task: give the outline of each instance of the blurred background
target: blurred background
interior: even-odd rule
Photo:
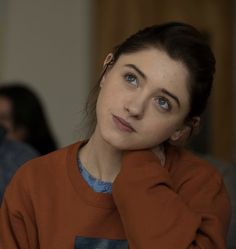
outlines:
[[[215,158],[227,162],[232,162],[236,156],[236,101],[234,96],[236,92],[235,61],[236,55],[234,42],[236,38],[236,3],[232,0],[167,0],[163,1],[143,0],[96,0],[43,0],[39,1],[21,0],[0,0],[0,83],[9,84],[13,81],[23,81],[40,96],[44,106],[49,124],[60,147],[64,146],[78,140],[80,133],[78,129],[83,117],[82,112],[89,90],[98,77],[105,56],[114,46],[130,34],[146,26],[167,21],[184,21],[194,25],[203,32],[207,40],[211,45],[215,53],[217,61],[217,69],[214,90],[209,107],[203,118],[205,122],[201,130],[199,138],[192,141],[190,146],[199,153],[208,154]]]

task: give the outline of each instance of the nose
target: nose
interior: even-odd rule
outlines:
[[[146,104],[146,100],[140,96],[134,96],[136,97],[132,97],[127,100],[125,104],[124,102],[124,108],[127,113],[128,111],[129,116],[133,117],[137,119],[141,119],[143,116],[145,112]]]

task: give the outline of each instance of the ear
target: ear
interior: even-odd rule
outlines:
[[[104,68],[108,67],[107,66],[112,64],[114,57],[112,53],[109,53],[106,57],[103,64]]]
[[[192,117],[190,121],[186,122],[182,127],[178,129],[171,135],[170,140],[172,142],[176,143],[176,142],[180,143],[184,143],[191,135],[195,133],[198,128],[200,124],[200,117]]]
[[[195,116],[197,117],[194,117],[191,119],[192,125],[194,129],[198,128],[200,125],[201,118],[199,116]]]
[[[100,80],[100,87],[104,86],[103,85],[104,78],[106,74],[106,72],[109,66],[111,66],[113,63],[113,59],[114,57],[112,53],[109,53],[106,57],[103,64],[103,69]]]
[[[174,142],[180,139],[183,135],[187,133],[187,130],[190,128],[187,126],[185,126],[180,129],[178,129],[171,135],[170,140]]]

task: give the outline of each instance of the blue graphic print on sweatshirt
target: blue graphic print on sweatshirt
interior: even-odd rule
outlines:
[[[127,240],[113,240],[107,239],[93,238],[89,238],[85,237],[77,236],[75,242],[75,249],[128,249],[128,244]]]

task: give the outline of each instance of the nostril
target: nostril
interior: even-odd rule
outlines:
[[[129,108],[125,106],[124,108],[129,114],[130,112]]]
[[[136,109],[134,108],[126,107],[124,108],[125,110],[129,115],[129,116],[134,118],[139,119],[143,116],[143,110]]]

